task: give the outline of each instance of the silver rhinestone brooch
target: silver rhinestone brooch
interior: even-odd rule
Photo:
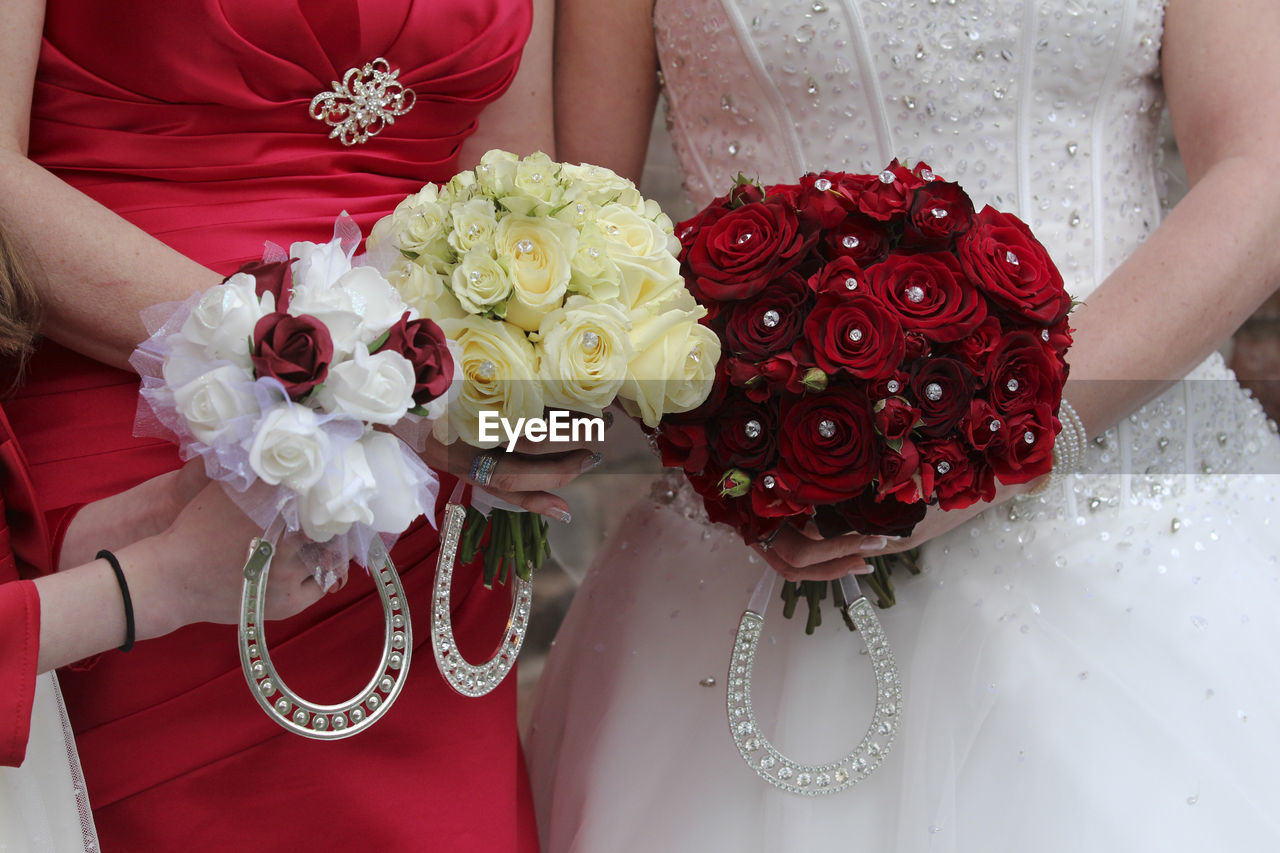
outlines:
[[[416,101],[416,93],[397,81],[399,70],[392,70],[387,60],[379,57],[361,67],[354,67],[347,70],[341,82],[332,81],[332,91],[320,93],[312,99],[309,110],[310,116],[332,127],[329,137],[338,139],[345,146],[365,143],[412,109]]]

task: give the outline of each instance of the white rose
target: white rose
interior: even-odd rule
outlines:
[[[565,163],[561,168],[560,177],[569,184],[569,196],[599,204],[604,204],[624,195],[629,197],[633,193],[638,196],[634,183],[620,176],[608,168],[587,164],[574,165]]]
[[[654,306],[671,297],[673,289],[682,285],[678,257],[679,243],[656,222],[620,205],[612,204],[603,208],[598,215],[597,224],[608,244],[610,253],[620,272],[622,285],[622,303],[628,307]]]
[[[669,301],[680,298],[686,292],[678,260],[670,254],[660,254],[649,258],[615,257],[614,261],[619,271],[621,284],[619,300],[629,310],[661,308]]]
[[[415,262],[401,259],[387,275],[387,279],[397,291],[410,309],[420,316],[438,321],[446,317],[462,317],[467,313],[447,287],[445,275],[427,269]]]
[[[528,331],[537,330],[543,316],[562,305],[571,275],[570,261],[577,249],[577,229],[556,219],[526,217],[516,214],[509,214],[501,220],[495,233],[494,249],[499,259],[507,268],[513,285],[513,293],[507,307],[507,320]]]
[[[481,442],[479,436],[479,411],[491,411],[509,419],[539,417],[543,414],[544,404],[542,387],[537,375],[537,356],[533,346],[520,329],[506,322],[469,316],[456,320],[442,320],[440,324],[447,337],[458,345],[454,357],[464,379],[457,399],[448,409],[448,417],[436,421],[436,435],[446,444],[459,437],[468,444],[479,447],[495,447],[502,439]]]
[[[377,531],[397,534],[402,532],[419,516],[435,508],[425,506],[422,501],[424,481],[420,475],[430,477],[430,472],[422,464],[414,465],[415,459],[407,459],[402,442],[394,436],[373,430],[361,438],[366,461],[376,486],[367,503],[372,515],[372,525]]]
[[[626,314],[616,306],[594,302],[586,297],[575,296],[570,298],[565,307],[552,312],[544,318],[536,347],[539,353],[539,374],[542,379],[547,404],[597,415],[612,402],[626,378],[628,364],[633,354],[631,341],[627,333],[631,324]]]
[[[609,203],[597,213],[596,223],[610,243],[616,257],[645,257],[670,253],[668,235],[658,224],[621,205]]]
[[[492,255],[488,246],[476,248],[468,252],[452,273],[452,292],[464,310],[473,314],[482,314],[505,303],[512,293],[512,283],[506,271]]]
[[[181,334],[186,340],[202,349],[208,359],[226,359],[247,369],[250,364],[249,342],[256,324],[262,317],[275,311],[275,297],[268,292],[260,299],[256,292],[256,282],[253,276],[241,273],[230,277],[226,282],[208,290],[194,307],[182,326]]]
[[[320,427],[316,414],[310,408],[285,402],[266,413],[258,425],[249,450],[249,465],[262,481],[271,485],[283,484],[300,492],[312,487],[324,473],[329,444],[329,438]]]
[[[636,318],[631,337],[635,354],[628,366],[627,378],[618,394],[630,414],[641,417],[647,426],[656,427],[663,414],[689,411],[702,403],[710,392],[714,381],[716,365],[720,357],[720,343],[714,332],[697,322],[706,312],[700,306],[690,310],[676,309],[655,315],[643,314]]]
[[[347,532],[353,524],[372,524],[374,517],[370,504],[376,493],[377,484],[370,468],[361,441],[351,443],[335,458],[312,486],[299,494],[298,507],[300,523],[304,534],[314,542],[323,542]]]
[[[295,291],[300,288],[322,289],[328,286],[351,269],[350,257],[341,247],[340,240],[336,239],[327,243],[297,242],[290,245],[290,256],[294,259],[291,266],[292,279]]]
[[[311,282],[296,285],[287,312],[293,316],[310,315],[323,322],[329,329],[337,354],[349,354],[358,346],[369,344],[398,320],[408,308],[394,287],[372,267],[361,266],[350,270],[331,284],[321,285]]]
[[[449,210],[451,228],[447,238],[451,247],[461,254],[465,254],[477,247],[491,245],[497,225],[497,218],[493,205],[489,200],[481,198],[454,205]]]
[[[519,159],[513,154],[494,148],[483,155],[479,164],[474,171],[477,189],[486,196],[499,197],[510,193],[514,185],[514,178]]]
[[[597,301],[607,301],[620,298],[621,273],[610,255],[603,234],[593,223],[586,223],[580,229],[578,247],[571,261],[571,278],[569,290],[586,295]]]
[[[318,392],[318,403],[327,412],[340,412],[370,423],[389,425],[396,424],[414,406],[413,393],[416,379],[412,364],[398,352],[386,350],[371,354],[363,347],[356,347],[351,359],[330,368],[328,376]]]
[[[175,408],[182,415],[195,438],[207,445],[212,445],[222,436],[235,437],[245,425],[231,423],[239,418],[258,414],[259,408],[252,391],[254,380],[244,369],[234,365],[222,365],[173,390]]]

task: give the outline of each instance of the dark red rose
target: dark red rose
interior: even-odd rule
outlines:
[[[934,181],[925,184],[916,193],[904,227],[903,246],[934,251],[947,250],[957,237],[969,229],[973,220],[975,209],[971,199],[957,183]]]
[[[752,511],[763,517],[790,517],[802,524],[812,508],[809,504],[798,499],[795,494],[799,481],[795,474],[785,469],[773,469],[762,473],[753,480],[750,494]]]
[[[970,444],[974,449],[982,451],[1005,442],[1008,430],[1005,420],[985,399],[973,399],[970,403],[968,413],[963,422],[963,431]]]
[[[280,312],[263,316],[255,326],[251,357],[256,377],[271,377],[281,382],[291,399],[299,400],[327,378],[328,369],[333,357],[333,343],[328,329],[320,320],[308,315],[295,317]]]
[[[870,483],[878,469],[880,439],[875,433],[868,400],[848,387],[809,395],[784,404],[779,432],[779,449],[786,466],[801,480],[795,491],[797,499],[810,503],[837,501],[857,494]]]
[[[1066,365],[1066,353],[1073,342],[1072,331],[1068,323],[1068,318],[1064,317],[1063,319],[1049,328],[1039,330],[1037,333],[1042,343],[1054,353],[1061,364]],[[1064,370],[1064,379],[1067,374]]]
[[[843,295],[857,290],[865,285],[865,274],[861,267],[850,257],[841,256],[826,264],[808,278],[807,283],[810,289],[817,294],[834,293]]]
[[[900,395],[878,400],[874,405],[874,420],[877,431],[888,441],[900,441],[906,438],[921,418],[921,411]]]
[[[904,167],[895,159],[886,169],[874,175],[846,175],[840,183],[842,191],[849,194],[858,210],[876,220],[887,221],[906,212],[910,208],[916,189],[924,183],[921,178]]]
[[[840,173],[824,172],[817,174],[809,174],[801,177],[794,199],[794,204],[806,216],[817,222],[818,226],[824,230],[834,227],[855,209],[854,201],[840,181],[844,176]]]
[[[909,385],[910,377],[908,373],[898,370],[884,378],[878,379],[868,384],[868,394],[871,400],[879,400],[892,396],[902,394]]]
[[[911,441],[905,441],[897,451],[891,448],[885,451],[881,457],[879,473],[876,481],[878,497],[882,499],[891,496],[903,503],[910,504],[923,501],[919,472],[920,458],[916,447]]]
[[[793,353],[783,353],[761,362],[753,363],[733,358],[727,359],[732,384],[742,388],[748,399],[760,403],[775,395],[786,393],[800,394],[805,391],[804,379],[806,371],[797,361]]]
[[[990,315],[966,337],[956,342],[951,349],[952,354],[957,357],[975,374],[982,375],[986,373],[991,356],[1003,339],[1003,333],[1000,322],[996,317]]]
[[[674,231],[682,246],[680,258],[683,262],[701,230],[713,224],[730,211],[727,196],[717,199],[692,217],[677,224]]]
[[[841,371],[866,379],[876,379],[890,375],[899,368],[904,355],[905,341],[897,318],[875,298],[855,292],[850,295],[827,294],[821,297],[805,322],[804,332],[817,365],[829,374]]]
[[[821,232],[826,245],[825,255],[832,260],[841,257],[848,257],[864,269],[887,258],[895,238],[894,231],[885,224],[859,213],[850,215],[834,228]]]
[[[980,459],[970,455],[968,448],[957,439],[949,438],[938,441],[923,442],[918,445],[921,461],[920,473],[923,493],[926,497],[935,496],[940,507],[947,511],[968,507],[979,500],[990,501],[995,497],[994,474],[989,465]]]
[[[878,500],[876,490],[872,485],[853,498],[831,506],[819,506],[815,508],[814,521],[820,533],[828,538],[854,532],[866,535],[909,536],[916,525],[924,518],[928,505],[923,501],[912,503],[904,503],[891,496]]]
[[[1070,299],[1065,290],[1061,275],[1044,248],[1021,220],[1010,214],[1002,213],[988,206],[975,217],[972,228],[957,243],[957,252],[965,272],[973,282],[984,290],[991,299],[1014,315],[1042,325],[1053,325],[1065,317],[1070,308]]]
[[[763,197],[766,198],[779,200],[784,202],[793,208],[799,208],[798,204],[801,191],[800,184],[790,183],[792,184],[784,184],[768,185],[764,187]]]
[[[688,479],[702,498],[710,521],[725,524],[737,530],[747,544],[759,542],[769,536],[785,522],[783,518],[762,516],[752,511],[751,497],[730,498],[720,494],[719,482],[724,473],[711,466],[700,474],[688,475]]]
[[[996,411],[1007,416],[1030,409],[1040,403],[1055,411],[1060,400],[1063,381],[1062,370],[1054,355],[1029,333],[1019,332],[1005,337],[991,358],[986,375],[989,400]]]
[[[782,200],[766,200],[738,207],[726,213],[713,223],[699,230],[685,257],[688,273],[686,282],[696,298],[724,301],[746,299],[764,289],[769,282],[787,272],[802,260],[809,241],[794,210]]]
[[[777,407],[753,402],[732,392],[714,418],[707,422],[707,437],[713,458],[721,468],[739,468],[753,473],[772,466],[777,456],[778,420]]]
[[[918,431],[925,437],[936,438],[948,435],[969,411],[976,379],[960,362],[950,358],[938,357],[926,361],[912,378],[910,397],[920,411],[924,422]]]
[[[664,420],[655,434],[655,441],[660,453],[663,467],[680,467],[689,473],[698,473],[706,467],[709,457],[709,446],[707,442],[705,425],[701,423],[672,423]]]
[[[454,361],[443,332],[435,322],[429,319],[410,320],[407,311],[397,322],[390,327],[387,340],[379,349],[397,352],[403,356],[412,364],[415,375],[413,398],[417,405],[423,406],[446,393],[451,385],[454,374]]]
[[[968,282],[955,258],[949,252],[908,255],[896,254],[866,271],[870,290],[900,317],[904,331],[917,331],[930,340],[943,343],[960,340],[973,331],[987,316],[986,301],[980,292]]]
[[[789,273],[773,281],[753,299],[734,303],[727,317],[725,336],[728,342],[728,351],[753,361],[759,361],[790,348],[801,331],[812,295],[805,280],[795,273]]]
[[[278,312],[286,312],[292,293],[291,266],[292,260],[282,261],[250,261],[242,265],[236,272],[253,276],[256,284],[256,293],[260,297],[269,292],[273,294],[275,301],[275,307]]]
[[[1006,485],[1026,483],[1051,472],[1053,460],[1052,456],[1056,435],[1061,426],[1047,404],[1037,404],[1033,408],[1008,417],[998,434],[1000,438],[989,448],[988,455],[996,476]]]
[[[932,343],[922,332],[915,330],[905,332],[905,346],[904,359],[912,361],[924,358],[932,354]]]

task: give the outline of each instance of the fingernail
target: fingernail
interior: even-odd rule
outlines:
[[[873,573],[874,569],[872,566],[864,563],[863,565],[852,570],[849,574],[856,575],[867,575]]]
[[[887,544],[887,538],[884,536],[875,536],[873,537],[866,537],[859,545],[859,551],[873,551],[883,549]]]
[[[583,472],[589,471],[599,466],[603,460],[603,455],[597,451],[583,461],[581,468]]]
[[[605,410],[602,414],[602,419],[604,423],[604,427],[607,431],[613,424],[614,420],[614,413],[610,410]]]
[[[542,514],[549,519],[568,525],[572,520],[572,515],[569,511],[557,509],[551,509]]]

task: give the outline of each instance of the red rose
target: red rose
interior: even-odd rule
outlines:
[[[250,261],[242,265],[236,272],[254,276],[256,287],[256,292],[259,297],[270,291],[275,298],[275,307],[278,312],[286,312],[292,292],[291,271],[291,260],[283,261]]]
[[[1060,425],[1047,404],[1037,404],[1034,408],[1008,417],[998,434],[999,438],[989,449],[988,455],[996,475],[1004,484],[1018,484],[1028,482],[1051,472],[1053,461],[1052,457],[1055,440]]]
[[[886,169],[874,175],[846,175],[841,182],[841,189],[850,195],[858,210],[876,220],[887,221],[906,212],[910,208],[916,189],[924,183],[922,179],[905,168],[895,159]]]
[[[417,405],[422,406],[446,393],[451,385],[454,374],[454,361],[443,332],[437,324],[429,319],[410,320],[407,312],[390,328],[387,340],[380,349],[398,352],[412,364],[415,375],[413,399]]]
[[[1005,441],[1008,432],[1005,420],[985,399],[974,399],[970,402],[969,411],[963,423],[963,432],[973,449],[984,451]]]
[[[925,161],[918,161],[911,171],[915,175],[925,184],[937,181],[943,181],[944,179],[934,173],[931,167]]]
[[[833,227],[845,218],[855,207],[853,200],[840,181],[844,176],[840,173],[825,172],[818,174],[809,174],[802,177],[794,196],[794,205],[807,217],[815,221],[821,229],[825,230]]]
[[[861,267],[850,257],[841,256],[826,264],[807,279],[808,288],[817,294],[832,293],[846,295],[864,286],[865,274]]]
[[[928,505],[923,501],[904,503],[891,496],[878,500],[875,488],[869,487],[853,498],[831,506],[819,506],[815,508],[814,521],[820,533],[828,538],[854,532],[866,535],[909,536],[915,525],[924,518]]]
[[[877,480],[877,495],[881,500],[890,495],[905,504],[909,504],[923,501],[919,478],[920,459],[918,451],[913,442],[905,441],[898,450],[890,449],[882,454]]]
[[[1049,328],[1039,330],[1037,334],[1044,345],[1054,353],[1059,363],[1066,367],[1065,357],[1068,349],[1073,342],[1072,331],[1068,323],[1068,317],[1064,318]],[[1067,373],[1064,369],[1064,381]]]
[[[966,447],[953,437],[937,441],[921,442],[918,446],[921,459],[920,471],[923,495],[936,496],[941,509],[948,511],[967,507],[979,500],[990,501],[995,497],[994,473],[985,462],[971,457]]]
[[[996,317],[990,315],[966,337],[956,342],[952,348],[952,354],[957,357],[972,371],[977,374],[985,373],[992,354],[1002,341],[1003,333],[1000,322]]]
[[[789,349],[801,331],[812,295],[804,279],[793,272],[772,282],[754,298],[733,304],[726,321],[725,332],[730,352],[757,361]]]
[[[808,395],[784,404],[779,432],[779,448],[786,467],[797,475],[800,481],[796,489],[796,498],[811,503],[836,501],[856,495],[869,484],[877,471],[880,441],[874,430],[869,405],[865,398],[847,388]]]
[[[333,343],[328,329],[320,320],[308,315],[295,317],[280,312],[263,316],[255,326],[251,357],[256,377],[271,377],[281,382],[290,398],[299,400],[327,378],[328,368],[333,356]]]
[[[905,342],[904,358],[909,361],[913,361],[932,355],[932,346],[930,340],[922,333],[916,330],[904,332]]]
[[[698,473],[706,467],[709,457],[709,446],[707,442],[705,426],[700,423],[671,423],[664,420],[655,435],[655,441],[660,453],[663,467],[680,467],[689,473]]]
[[[830,294],[820,297],[815,307],[806,319],[804,330],[816,364],[828,373],[843,371],[862,378],[874,379],[886,376],[897,370],[904,356],[905,342],[898,319],[875,298],[855,293],[848,296]]]
[[[702,498],[710,521],[725,524],[737,530],[746,543],[758,542],[769,536],[785,522],[782,518],[762,516],[753,512],[750,497],[732,498],[721,495],[718,484],[724,473],[711,466],[699,474],[688,474],[688,479]]]
[[[745,299],[758,293],[773,279],[786,272],[802,260],[808,239],[794,210],[782,200],[767,200],[746,204],[726,213],[713,223],[699,230],[685,257],[688,273],[686,282],[696,298],[725,301]]]
[[[910,383],[910,375],[898,369],[888,376],[868,383],[868,395],[873,400],[879,400],[903,393]]]
[[[874,406],[874,420],[877,431],[888,441],[900,441],[906,438],[921,418],[921,411],[899,395],[877,401]]]
[[[906,331],[916,331],[935,342],[950,342],[962,339],[975,329],[987,316],[986,302],[981,293],[966,280],[958,262],[948,252],[910,255],[896,254],[868,270],[867,277],[871,291],[899,316]]]
[[[798,499],[795,494],[799,481],[794,473],[781,469],[773,469],[762,473],[753,481],[750,493],[752,511],[761,517],[792,517],[803,524],[802,516],[807,516],[811,509],[810,505]]]
[[[800,394],[806,390],[802,383],[806,370],[801,367],[792,353],[783,353],[761,362],[753,363],[734,358],[727,359],[731,384],[743,389],[748,399],[758,403],[763,402],[773,395],[785,393]]]
[[[944,357],[930,358],[913,376],[910,387],[911,393],[910,397],[919,409],[924,423],[918,430],[924,437],[935,438],[944,436],[951,432],[969,411],[976,379],[959,361]]]
[[[1053,354],[1030,334],[1019,332],[1005,337],[991,357],[986,374],[989,400],[996,411],[1007,416],[1021,412],[1040,404],[1056,409],[1060,399],[1063,382],[1062,371]]]
[[[970,229],[975,210],[971,199],[958,184],[940,181],[933,181],[926,184],[917,191],[907,218],[904,230],[903,246],[937,251],[948,249],[957,237]]]
[[[1010,214],[1002,213],[988,206],[976,216],[972,228],[958,241],[957,252],[966,274],[996,302],[1017,316],[1042,325],[1053,325],[1065,317],[1070,307],[1070,299],[1065,290],[1061,275],[1044,248],[1021,220]]]
[[[834,228],[822,232],[826,246],[825,255],[832,260],[846,256],[864,269],[885,259],[888,255],[894,239],[894,232],[885,224],[859,213],[851,214]]]
[[[707,424],[707,436],[712,455],[722,468],[740,468],[753,473],[772,466],[777,456],[777,416],[775,407],[755,403],[743,397],[732,395]]]

